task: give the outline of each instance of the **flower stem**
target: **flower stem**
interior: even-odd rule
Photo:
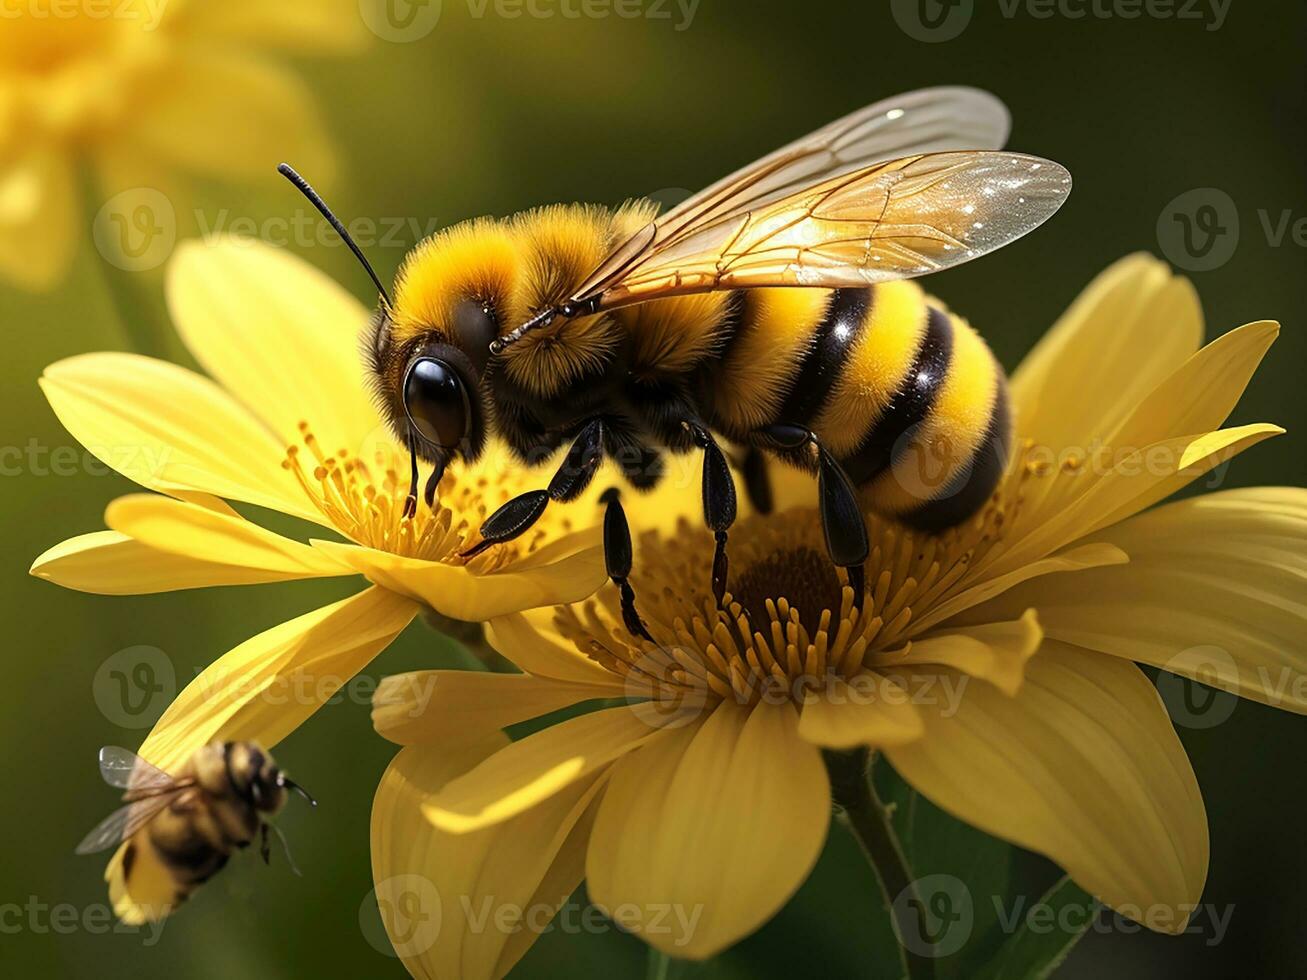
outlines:
[[[516,666],[500,654],[486,641],[483,624],[465,622],[449,618],[428,607],[422,612],[422,617],[427,626],[457,642],[467,656],[469,667],[476,670],[485,670],[498,673],[518,673]]]
[[[147,270],[131,271],[115,263],[100,240],[96,239],[96,254],[93,260],[100,273],[101,281],[131,348],[137,353],[165,359],[169,354],[171,333],[158,294],[162,290],[161,278]],[[105,202],[101,187],[89,167],[84,166],[79,176],[86,220],[97,219]]]
[[[647,955],[646,980],[670,980],[672,973],[672,961],[670,957],[655,948],[650,947]]]
[[[911,929],[911,923],[897,921],[899,914],[920,906],[915,896],[916,882],[891,821],[890,812],[878,798],[870,777],[871,752],[864,747],[848,752],[825,750],[823,756],[831,781],[833,800],[840,810],[838,815],[860,846],[880,885],[884,905],[894,921],[896,933],[902,937],[904,925]],[[933,980],[935,973],[933,960],[914,951],[902,942],[908,975],[912,980]]]

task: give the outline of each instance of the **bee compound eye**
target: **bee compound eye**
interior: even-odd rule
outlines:
[[[406,412],[413,427],[424,440],[435,446],[450,449],[456,448],[466,435],[470,413],[467,392],[459,376],[450,365],[441,360],[422,356],[410,365],[404,385],[404,403]]]

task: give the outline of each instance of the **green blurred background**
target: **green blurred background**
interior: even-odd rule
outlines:
[[[1231,259],[1195,276],[1213,335],[1263,316],[1283,321],[1283,333],[1233,421],[1278,421],[1290,434],[1251,452],[1219,477],[1223,486],[1307,482],[1303,249],[1288,233],[1277,245],[1262,224],[1307,218],[1303,4],[1232,2],[1221,22],[1205,0],[1190,9],[1202,19],[1118,16],[1135,8],[1099,0],[1107,19],[981,2],[958,37],[927,43],[910,24],[914,4],[702,0],[689,21],[673,1],[665,18],[500,16],[491,5],[447,0],[435,30],[410,44],[375,38],[358,58],[302,62],[344,160],[330,199],[342,216],[402,216],[445,223],[559,200],[610,202],[651,193],[667,201],[834,117],[891,92],[944,83],[976,84],[998,93],[1015,112],[1012,147],[1051,157],[1072,169],[1077,187],[1067,207],[1040,233],[985,260],[935,278],[930,286],[979,327],[1010,369],[1091,275],[1130,250],[1160,251],[1157,226],[1175,197],[1196,188],[1219,188],[1234,202],[1242,230]],[[97,708],[92,679],[110,654],[142,644],[164,650],[181,678],[254,633],[354,590],[351,583],[304,583],[136,598],[103,598],[72,593],[26,576],[31,558],[67,536],[100,528],[103,505],[129,487],[123,479],[83,471],[61,477],[19,465],[0,478],[6,666],[0,715],[5,795],[0,902],[92,909],[104,903],[100,860],[74,858],[72,846],[114,802],[95,774],[95,750],[104,743],[137,745],[147,727],[120,727]],[[368,862],[367,827],[372,791],[392,749],[372,733],[362,698],[330,706],[281,746],[278,757],[322,802],[316,813],[292,804],[281,820],[306,876],[241,860],[165,927],[158,938],[36,926],[25,909],[0,936],[0,961],[9,976],[270,977],[294,974],[402,976],[402,967],[380,951]],[[1179,729],[1204,789],[1212,831],[1212,865],[1204,901],[1234,908],[1227,932],[1170,938],[1112,929],[1090,933],[1059,976],[1307,976],[1302,889],[1307,860],[1301,841],[1307,725],[1292,715],[1240,701],[1222,724]],[[73,447],[34,383],[46,363],[81,351],[127,347],[90,241],[89,217],[77,266],[65,286],[43,297],[0,288],[5,445]],[[814,967],[837,976],[871,976],[875,892],[838,829],[815,876],[777,919],[700,976],[782,976]],[[518,968],[516,977],[639,975],[644,947],[617,934],[570,936],[545,935]],[[260,219],[298,210],[301,202],[271,176],[259,187],[203,187],[197,207]],[[448,660],[453,652],[418,623],[373,666],[374,676]],[[298,249],[367,299],[366,280],[339,244]],[[369,251],[384,278],[397,268],[412,238]],[[1021,858],[1020,874],[1036,888],[1053,874],[1040,860]]]

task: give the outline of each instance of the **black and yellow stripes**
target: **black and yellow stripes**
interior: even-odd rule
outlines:
[[[1006,462],[1010,425],[1005,376],[985,344],[969,325],[926,296],[916,283],[902,280],[856,290],[762,289],[747,292],[716,359],[704,369],[711,396],[711,423],[733,439],[747,442],[751,433],[770,424],[783,423],[810,427],[843,465],[872,508],[929,530],[955,525],[979,508],[996,485]]]

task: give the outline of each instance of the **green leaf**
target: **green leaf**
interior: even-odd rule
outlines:
[[[1059,967],[1094,919],[1098,906],[1095,900],[1068,877],[1062,877],[1039,901],[1021,916],[1020,924],[1004,944],[997,955],[980,975],[981,980],[1043,980]]]

